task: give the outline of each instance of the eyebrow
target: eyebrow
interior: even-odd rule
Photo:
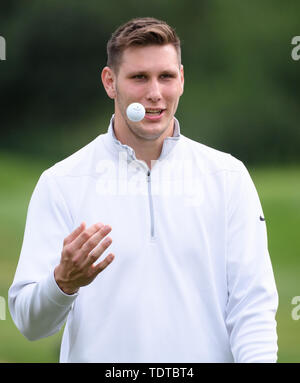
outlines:
[[[128,77],[136,76],[138,75],[142,75],[146,76],[149,75],[150,72],[146,71],[142,71],[136,70],[138,71],[132,71],[127,74]],[[178,72],[170,69],[171,70],[164,70],[159,73],[161,75],[169,74],[170,75],[177,76]]]
[[[149,73],[146,71],[133,71],[128,73],[128,77],[131,77],[137,75],[146,75]]]

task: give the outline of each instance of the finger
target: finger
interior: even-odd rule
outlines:
[[[110,226],[109,225],[105,225],[99,230],[91,236],[89,240],[84,243],[81,249],[81,250],[84,254],[86,256],[93,250],[108,233],[112,230]]]
[[[93,265],[94,273],[95,276],[99,274],[101,272],[113,261],[115,257],[114,254],[110,253],[103,261],[98,263],[97,265]]]
[[[112,239],[110,237],[106,237],[92,252],[90,252],[86,258],[86,262],[85,266],[90,266],[98,260],[98,259],[111,244],[112,243]]]
[[[72,232],[64,239],[64,245],[66,245],[70,243],[76,238],[77,238],[80,233],[84,230],[86,225],[85,222],[82,222],[79,227],[78,227]]]
[[[104,226],[104,224],[99,222],[99,223],[94,224],[87,229],[80,233],[80,235],[72,242],[72,246],[74,250],[75,251],[81,248],[85,242],[89,240],[92,235]]]

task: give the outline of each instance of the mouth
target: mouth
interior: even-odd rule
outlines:
[[[147,108],[145,109],[146,111],[145,118],[149,120],[159,120],[161,118],[165,111],[165,109],[153,108]]]

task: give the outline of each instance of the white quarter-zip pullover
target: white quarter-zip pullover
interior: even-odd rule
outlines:
[[[174,136],[165,139],[160,157],[149,171],[145,162],[136,159],[133,149],[120,143],[114,135],[113,118],[107,133],[99,136],[79,151],[45,171],[41,176],[33,193],[29,206],[22,249],[15,277],[9,292],[9,305],[12,316],[18,328],[30,340],[46,337],[58,331],[66,321],[62,342],[60,362],[275,362],[277,358],[276,314],[278,298],[270,258],[268,253],[266,227],[260,202],[256,190],[248,172],[242,162],[231,156],[191,140],[180,134],[179,124],[175,118]],[[90,285],[80,288],[77,294],[68,295],[61,291],[54,279],[54,268],[59,264],[64,238],[84,221],[87,227],[100,221],[113,227],[110,236],[113,241],[100,260],[109,252],[115,253],[115,260]]]

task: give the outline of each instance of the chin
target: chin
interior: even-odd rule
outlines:
[[[146,140],[155,140],[162,136],[166,131],[168,127],[148,126],[144,127],[144,126],[139,129],[134,129],[136,135],[137,135],[141,138],[142,138]]]
[[[137,131],[139,132],[135,132],[135,135],[142,139],[149,141],[154,141],[158,139],[163,133],[164,132],[154,133],[153,131],[153,133],[142,131]]]

